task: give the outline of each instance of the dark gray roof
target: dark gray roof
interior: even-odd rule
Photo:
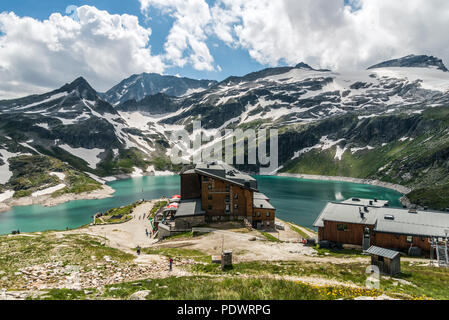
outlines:
[[[393,259],[397,257],[400,253],[396,251],[391,250],[375,246],[372,246],[365,252],[372,255],[375,255],[390,259]]]
[[[351,198],[349,199],[344,201],[341,203],[360,205],[365,206],[384,207],[389,205],[389,201],[383,200],[368,199],[358,198]]]
[[[314,227],[324,227],[324,221],[344,222],[358,224],[373,225],[376,232],[399,234],[430,237],[445,237],[446,230],[449,231],[449,214],[443,212],[425,211],[416,211],[416,213],[410,213],[408,209],[402,209],[383,207],[369,207],[368,212],[364,212],[363,206],[341,203],[328,203],[314,223]],[[364,214],[363,219],[360,214],[360,209]]]
[[[265,209],[275,209],[271,204],[270,202],[265,199],[261,199],[253,198],[253,206],[256,210],[256,208]]]
[[[257,192],[254,192],[253,197],[255,199],[266,200],[270,200],[270,198],[268,198],[265,194]]]
[[[185,217],[199,215],[203,215],[206,213],[202,210],[201,205],[201,199],[194,199],[190,200],[182,200],[176,213],[175,218],[181,217]]]
[[[195,170],[196,173],[202,174],[221,179],[238,185],[243,186],[247,183],[252,190],[257,190],[257,180],[247,174],[243,173],[239,171],[233,167],[225,163],[214,163],[208,164],[202,163],[196,165]]]

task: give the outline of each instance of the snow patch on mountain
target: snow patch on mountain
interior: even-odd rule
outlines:
[[[367,147],[355,148],[351,148],[351,150],[350,150],[352,154],[354,154],[360,151],[365,150],[372,150],[376,148],[369,146],[365,146]]]
[[[11,190],[7,190],[9,191],[6,191],[2,193],[0,193],[0,202],[2,202],[11,198],[12,198],[15,192],[16,191]]]
[[[67,186],[64,184],[59,184],[59,185],[42,190],[32,193],[31,197],[37,197],[45,195],[48,195],[65,188]]]
[[[449,73],[441,71],[436,68],[416,68],[394,67],[389,68],[382,68],[371,70],[372,72],[376,74],[380,77],[392,78],[397,79],[402,79],[406,80],[410,82],[414,82],[419,81],[421,88],[434,91],[449,92]]]
[[[6,184],[10,179],[13,175],[9,168],[9,164],[8,159],[13,158],[21,155],[25,155],[26,154],[18,153],[13,153],[3,149],[0,149],[0,153],[2,161],[3,161],[3,165],[0,166],[0,184]]]
[[[301,155],[309,152],[315,149],[327,150],[345,140],[346,139],[340,139],[336,141],[334,141],[328,138],[328,136],[324,136],[320,139],[320,143],[317,144],[311,147],[308,147],[294,153],[294,155],[291,160],[293,160],[300,157]],[[346,147],[345,149],[341,150],[340,151],[341,155],[339,157],[341,161],[341,156],[342,154],[346,151]]]
[[[50,174],[51,176],[55,176],[59,178],[62,181],[64,181],[66,176],[64,173],[58,172],[51,172]]]
[[[48,130],[50,130],[50,128],[48,124],[46,123],[39,123],[35,124],[35,125],[45,129]]]
[[[68,145],[64,144],[63,145],[59,145],[59,147],[70,153],[75,156],[84,160],[85,160],[92,169],[96,169],[98,163],[102,160],[99,156],[100,154],[105,152],[105,149],[100,149],[96,148],[92,149],[80,148],[74,148]]]
[[[47,103],[64,97],[67,96],[67,93],[65,92],[61,93],[58,93],[51,96],[43,100],[26,105],[21,106],[13,108],[15,111],[27,109]]]
[[[334,159],[337,160],[341,161],[342,159],[342,157],[347,150],[348,148],[346,147],[342,148],[339,146],[337,146],[335,158],[334,156]]]

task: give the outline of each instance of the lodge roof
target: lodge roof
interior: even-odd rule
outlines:
[[[265,194],[257,192],[256,191],[253,195],[253,199],[268,200],[270,200]]]
[[[342,202],[343,203],[350,204],[354,204],[358,205],[367,206],[382,207],[389,206],[389,201],[384,200],[372,199],[367,199],[357,198],[353,197]]]
[[[388,233],[409,235],[431,237],[446,237],[446,230],[449,234],[449,214],[443,212],[414,210],[390,208],[386,207],[366,207],[353,204],[332,202],[327,204],[313,225],[316,227],[324,227],[324,221],[328,221],[368,225],[374,226],[374,231],[384,233]]]
[[[224,180],[243,187],[248,187],[253,190],[257,192],[257,180],[250,176],[239,171],[233,167],[225,163],[221,162],[214,162],[206,164],[206,163],[197,164],[194,170],[196,174],[197,173],[213,177],[219,179]]]
[[[365,252],[371,255],[374,255],[382,257],[389,259],[395,259],[400,253],[396,251],[379,247],[375,246],[372,246]]]
[[[186,217],[199,215],[203,215],[206,213],[202,210],[201,205],[201,199],[194,199],[190,200],[183,200],[181,201],[178,209],[175,216],[176,218],[181,217]]]
[[[253,208],[266,209],[275,209],[268,200],[264,199],[253,198]]]

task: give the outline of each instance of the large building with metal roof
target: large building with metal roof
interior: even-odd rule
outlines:
[[[319,241],[325,240],[343,244],[361,245],[366,249],[373,245],[381,247],[404,251],[408,251],[411,247],[417,247],[426,252],[430,252],[432,239],[443,239],[449,235],[449,213],[424,210],[404,209],[386,207],[378,201],[362,199],[360,202],[347,201],[340,203],[333,202],[328,203],[314,223],[318,230]],[[371,201],[373,205],[369,205]]]
[[[258,192],[257,180],[247,174],[241,172],[226,163],[213,162],[196,165],[193,169],[187,170],[181,173],[181,197],[182,201],[189,200],[194,200],[201,203],[201,211],[204,212],[206,222],[231,221],[245,221],[252,225],[252,227],[259,229],[271,229],[275,228],[275,209],[266,195]]]

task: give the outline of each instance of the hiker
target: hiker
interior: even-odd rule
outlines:
[[[140,246],[137,246],[137,254],[140,255],[141,251],[141,250]]]
[[[169,260],[169,270],[172,271],[173,261],[173,260],[171,257]]]
[[[148,229],[145,229],[146,235],[148,238],[149,232],[148,234]]]

